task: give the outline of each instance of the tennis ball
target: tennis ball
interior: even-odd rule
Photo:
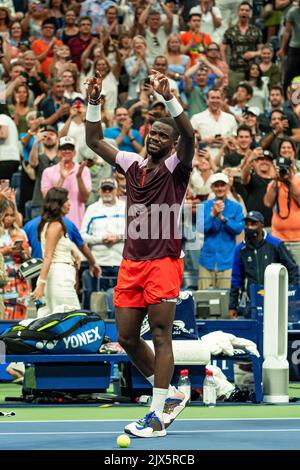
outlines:
[[[129,436],[125,434],[123,434],[118,436],[117,441],[118,446],[122,448],[126,448],[130,446],[131,441]]]

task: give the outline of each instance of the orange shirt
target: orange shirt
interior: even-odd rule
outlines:
[[[42,39],[37,39],[32,42],[32,44],[31,48],[37,56],[41,55],[48,48],[49,44]],[[52,62],[53,61],[54,51],[52,48],[48,53],[46,57],[41,63],[41,70],[46,77],[48,78],[49,74],[49,70]],[[56,40],[56,47],[63,45],[62,41],[58,40]]]
[[[191,65],[194,65],[199,57],[204,54],[207,47],[212,41],[211,37],[207,34],[198,32],[196,34],[191,31],[187,31],[179,35],[180,40],[185,46],[189,44],[193,38],[191,46],[187,53],[191,59]]]
[[[277,210],[273,210],[272,225],[272,235],[279,238],[283,241],[292,241],[290,242],[300,241],[300,207],[292,197],[290,197],[290,203],[288,208],[288,195],[289,191],[288,186],[280,182],[278,184],[278,201],[280,217]],[[300,177],[295,175],[292,179],[292,185],[300,191]]]

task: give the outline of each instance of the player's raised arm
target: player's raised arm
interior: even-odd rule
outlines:
[[[180,103],[170,90],[169,82],[167,77],[156,70],[152,70],[151,83],[155,91],[163,96],[168,110],[176,123],[180,136],[177,146],[177,155],[179,160],[187,167],[191,168],[194,154],[194,130]]]
[[[99,72],[96,72],[96,76],[89,78],[86,82],[87,86],[88,104],[86,118],[86,142],[88,147],[110,164],[115,166],[115,161],[118,151],[104,140],[101,122],[101,109],[100,98],[102,87],[102,78]]]

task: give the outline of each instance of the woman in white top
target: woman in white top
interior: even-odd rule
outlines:
[[[66,215],[70,209],[70,202],[68,198],[68,191],[63,188],[52,188],[48,192],[46,197],[41,221],[38,228],[38,235],[42,245],[42,250],[44,259],[41,272],[33,296],[34,300],[41,298],[45,295],[47,309],[51,314],[57,306],[64,304],[77,308],[81,308],[75,288],[76,274],[76,269],[74,263],[74,245],[69,238],[62,217]]]

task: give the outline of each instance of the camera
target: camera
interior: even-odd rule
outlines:
[[[201,151],[201,150],[205,150],[207,146],[205,143],[200,142],[198,146],[198,150]]]
[[[280,177],[283,177],[287,175],[289,168],[291,168],[292,164],[292,160],[288,159],[290,158],[278,157],[276,160],[276,164],[279,169],[279,173]]]

